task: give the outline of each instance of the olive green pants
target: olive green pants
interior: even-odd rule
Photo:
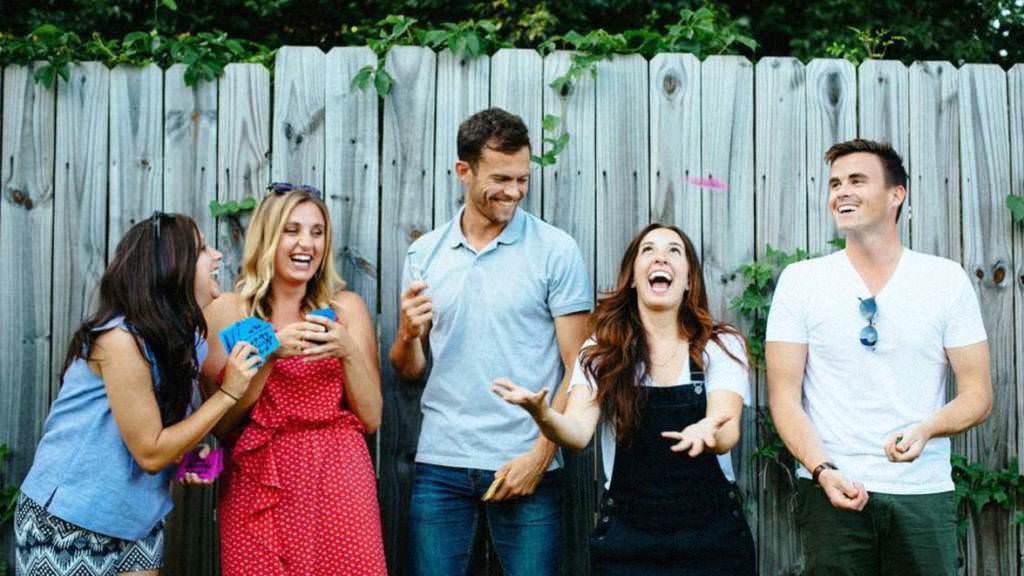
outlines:
[[[834,509],[823,490],[808,480],[798,480],[797,508],[797,524],[800,530],[806,561],[805,576],[866,576],[887,575],[955,576],[958,564],[956,504],[953,492],[919,495],[899,495],[871,492],[868,503],[861,512]]]

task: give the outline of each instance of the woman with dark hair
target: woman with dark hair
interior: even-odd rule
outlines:
[[[570,383],[568,404],[563,415],[554,411],[545,400],[545,391],[533,394],[505,379],[496,379],[493,389],[500,397],[529,411],[548,439],[577,451],[587,446],[599,421],[603,422],[602,448],[607,486],[600,522],[591,537],[591,555],[595,575],[747,575],[756,573],[753,543],[733,481],[729,451],[739,439],[742,405],[749,396],[749,380],[744,341],[738,330],[711,318],[699,260],[689,238],[675,227],[651,223],[632,240],[622,260],[616,289],[599,303],[593,317],[594,334],[581,351]]]
[[[245,393],[259,360],[255,349],[242,341],[233,350],[221,390],[190,414],[190,402],[206,347],[206,328],[201,309],[218,296],[217,273],[221,253],[207,245],[192,218],[157,212],[149,219],[134,225],[119,243],[114,258],[101,279],[98,310],[74,334],[65,359],[61,390],[52,406],[32,467],[22,485],[15,515],[17,575],[65,575],[156,574],[162,565],[164,518],[172,507],[169,487],[174,463],[195,446]]]

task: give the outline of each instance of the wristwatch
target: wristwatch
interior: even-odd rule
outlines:
[[[839,470],[832,462],[825,461],[820,464],[813,469],[812,474],[812,479],[815,484],[820,486],[819,481],[819,477],[824,470],[828,469],[835,470]]]

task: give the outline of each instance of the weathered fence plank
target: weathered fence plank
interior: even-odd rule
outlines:
[[[270,179],[270,72],[260,64],[230,64],[218,83],[218,109],[217,186],[218,202],[240,201],[249,196],[260,200]],[[219,217],[217,225],[217,247],[223,254],[220,276],[221,290],[228,291],[232,289],[241,264],[245,225],[249,216],[236,216]]]
[[[364,299],[372,317],[377,315],[379,223],[378,98],[373,88],[362,91],[351,87],[351,80],[363,66],[376,66],[377,59],[372,51],[364,47],[333,48],[326,57],[326,155],[324,191],[334,226],[334,256],[339,270],[349,289],[359,294]]]
[[[19,484],[30,466],[51,398],[51,293],[53,236],[55,127],[55,90],[44,88],[32,80],[36,66],[8,66],[3,73],[3,114],[0,173],[0,270],[5,271],[0,286],[0,315],[4,326],[0,333],[0,397],[0,442],[12,447],[13,455],[7,469],[10,483]],[[11,535],[6,530],[0,536],[4,559],[13,564],[13,549]]]
[[[722,182],[723,188],[703,190],[703,264],[710,309],[714,318],[738,324],[738,316],[729,308],[729,302],[744,291],[744,279],[738,272],[741,265],[754,261],[755,252],[754,223],[754,68],[746,58],[735,56],[711,56],[701,64],[701,167],[699,177]],[[747,406],[743,413],[741,440],[733,450],[732,461],[738,484],[744,494],[747,519],[756,536],[758,525],[758,463],[753,460],[753,452],[757,444],[756,411]]]
[[[311,185],[323,190],[324,175],[325,113],[325,54],[317,47],[287,47],[279,48],[275,59],[273,88],[274,100],[272,147],[273,153],[271,171],[273,180]]]
[[[550,85],[568,72],[572,57],[570,52],[555,52],[545,57],[543,86],[544,114],[559,117],[559,128],[544,136],[554,139],[565,133],[570,134],[567,146],[557,157],[557,163],[543,168],[543,216],[546,221],[568,232],[578,243],[593,281],[595,268],[596,193],[595,188],[595,129],[596,107],[594,78],[587,73],[559,91]],[[588,537],[593,525],[598,493],[600,489],[595,441],[577,455],[563,450],[564,466],[562,482],[563,547],[561,570],[564,575],[589,575]],[[550,149],[550,144],[544,144],[537,154]]]
[[[211,245],[216,242],[215,221],[208,205],[217,198],[217,82],[203,82],[191,87],[185,84],[185,64],[176,64],[164,72],[164,149],[163,173],[164,211],[188,214],[193,218]],[[216,490],[211,487],[175,485],[172,489],[175,505],[165,527],[166,549],[166,571],[178,574],[211,574],[219,567],[219,534],[212,512],[216,503]]]
[[[455,163],[457,159],[457,131],[460,124],[466,117],[489,106],[490,58],[486,56],[475,58],[455,54],[446,49],[437,56],[437,92],[439,96],[436,103],[434,161],[433,177],[434,183],[434,223],[439,225],[454,216],[463,204],[463,187],[455,172]]]
[[[808,250],[813,253],[826,253],[833,250],[827,243],[837,236],[833,217],[828,206],[829,190],[828,185],[830,168],[824,159],[825,152],[831,145],[856,137],[857,129],[856,99],[857,95],[856,72],[848,60],[815,59],[807,67],[807,200]]]
[[[164,150],[163,173],[164,209],[169,212],[178,212],[190,215],[197,223],[201,231],[213,242],[215,238],[215,223],[209,207],[211,201],[217,199],[216,180],[218,94],[216,82],[202,82],[190,87],[185,84],[185,65],[177,64],[166,70],[164,80]]]
[[[544,61],[544,116],[553,115],[560,119],[558,129],[550,136],[554,138],[569,133],[568,145],[557,157],[557,163],[543,168],[543,219],[565,231],[577,241],[592,277],[595,273],[596,187],[595,170],[596,150],[595,145],[596,107],[594,78],[589,74],[585,74],[572,83],[566,84],[559,90],[550,86],[555,80],[564,76],[569,70],[572,56],[570,52],[559,51],[548,55]],[[552,147],[546,143],[542,150],[546,152]]]
[[[759,258],[763,256],[768,245],[788,251],[807,247],[807,203],[805,174],[807,174],[805,68],[798,60],[791,58],[764,58],[756,65],[756,131],[756,247]],[[802,569],[801,553],[793,516],[793,485],[788,473],[773,465],[763,467],[764,474],[760,480],[758,549],[761,572],[765,574],[785,574]],[[756,396],[759,408],[767,411],[767,398],[764,379],[760,379]]]
[[[901,156],[908,170],[913,168],[909,163],[909,149],[908,145],[909,123],[908,73],[906,67],[900,61],[866,60],[859,67],[859,103],[860,107],[859,126],[860,137],[889,142]],[[903,216],[900,221],[900,230],[902,240],[905,246],[910,243],[911,209],[913,202],[913,187],[908,185],[908,195],[903,207]]]
[[[960,176],[959,149],[959,98],[958,71],[949,62],[915,62],[910,69],[909,170],[908,175],[918,201],[914,206],[911,245],[914,250],[961,261]],[[905,212],[901,218],[907,220],[910,214]]]
[[[1020,424],[1024,419],[1024,395],[1020,391],[1024,381],[1024,231],[1020,222],[1013,226],[1014,243],[1013,248],[1015,266],[1012,280],[1014,284],[1014,308],[1016,373],[1015,378],[1017,394],[1016,417],[1018,428],[1016,439],[1018,444],[1018,455],[1021,448],[1021,431]],[[1008,74],[1009,101],[1010,105],[1011,182],[1010,193],[1019,198],[1024,196],[1024,64],[1016,64]],[[1017,531],[1017,553],[1024,549],[1024,531],[1018,524]],[[1018,473],[1022,472],[1022,464],[1018,462]]]
[[[980,300],[992,359],[993,410],[985,424],[967,433],[967,459],[995,469],[1004,468],[1017,454],[1015,413],[1018,395],[1014,381],[1013,264],[1011,254],[1011,223],[1004,199],[1010,188],[1010,157],[1006,75],[998,65],[966,65],[960,71],[960,155],[963,197],[964,265],[972,279]],[[967,574],[1007,574],[1017,570],[1017,531],[1010,526],[1008,513],[992,507],[974,519],[976,529],[968,532]]]
[[[163,150],[162,145],[163,74],[158,66],[152,64],[145,67],[117,66],[110,73],[110,120],[109,185],[107,261],[112,258],[118,242],[127,230],[138,221],[150,217],[153,211],[163,209],[162,179]]]
[[[658,54],[650,63],[649,95],[650,117],[650,145],[651,220],[677,225],[690,237],[698,254],[702,252],[703,239],[702,220],[701,149],[701,77],[699,60],[693,54]]]
[[[99,282],[105,267],[107,232],[107,217],[109,94],[109,69],[101,63],[90,62],[70,66],[70,81],[59,81],[57,98],[56,149],[54,199],[53,313],[52,398],[56,398],[66,351],[74,331],[95,308]]]
[[[430,49],[399,46],[387,55],[386,69],[395,80],[394,89],[384,104],[384,137],[382,170],[381,229],[385,231],[381,238],[381,296],[382,310],[379,327],[382,351],[383,422],[380,432],[381,465],[378,489],[388,564],[393,574],[407,574],[410,568],[407,558],[407,515],[420,420],[419,401],[421,390],[417,384],[400,382],[386,359],[397,328],[402,265],[409,244],[432,227],[433,201],[434,129],[436,56]]]
[[[646,60],[637,55],[627,56],[617,56],[612,60],[599,63],[597,67],[596,98],[599,121],[596,128],[597,160],[597,257],[596,283],[599,290],[614,289],[621,257],[634,234],[650,221],[648,94],[648,66]]]
[[[491,57],[490,90],[490,105],[500,107],[521,117],[528,127],[531,141],[531,151],[533,155],[540,155],[543,147],[542,117],[543,113],[543,60],[534,49],[501,49]],[[531,163],[529,191],[527,197],[521,202],[521,206],[534,215],[541,216],[543,192],[541,166],[536,163]]]

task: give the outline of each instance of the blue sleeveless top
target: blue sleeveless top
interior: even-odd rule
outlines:
[[[123,440],[113,416],[102,378],[90,369],[85,358],[76,358],[64,374],[63,384],[46,421],[43,436],[37,448],[33,464],[21,487],[23,493],[56,517],[94,532],[131,541],[139,540],[149,534],[173,507],[169,489],[174,470],[173,465],[156,474],[146,473],[134,460]],[[123,317],[117,317],[93,330],[99,332],[115,328],[130,330]],[[150,363],[155,389],[161,381],[155,360],[148,346],[144,344],[144,352]],[[196,353],[201,365],[207,352],[207,342],[197,336]]]

